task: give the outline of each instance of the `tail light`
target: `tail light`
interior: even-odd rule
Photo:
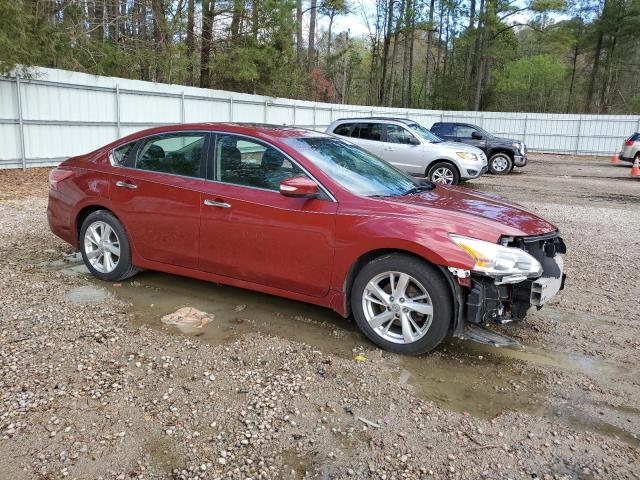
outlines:
[[[57,168],[50,171],[49,177],[49,181],[51,189],[56,189],[59,182],[73,175],[73,172],[70,170],[65,170]]]
[[[626,146],[632,146],[634,144],[634,140],[632,138],[630,138],[628,139],[624,142],[625,147]]]

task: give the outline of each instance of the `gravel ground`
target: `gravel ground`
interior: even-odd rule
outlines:
[[[530,347],[527,351],[478,352],[463,342],[449,343],[433,355],[416,360],[427,365],[449,364],[449,368],[431,375],[429,387],[398,378],[398,369],[406,359],[380,351],[350,335],[351,325],[338,323],[336,340],[352,348],[349,354],[337,355],[308,341],[256,331],[213,345],[202,338],[177,334],[174,329],[139,322],[132,306],[116,293],[80,301],[69,293],[95,288],[95,281],[66,267],[61,259],[72,250],[52,235],[46,226],[46,170],[30,170],[25,184],[21,172],[0,172],[0,463],[3,479],[108,478],[376,478],[493,478],[640,478],[640,408],[640,355],[638,262],[640,182],[628,180],[628,168],[609,166],[605,160],[537,156],[526,169],[506,177],[487,176],[469,185],[501,194],[536,211],[560,226],[568,246],[568,286],[551,307],[546,307],[522,325],[502,327]],[[472,389],[461,403],[438,399],[463,371]],[[474,402],[499,403],[501,397],[514,399],[513,407],[490,416],[475,414]],[[537,399],[528,408],[518,408],[530,398]],[[289,329],[302,328],[291,318]],[[309,307],[308,315],[315,318],[317,309]],[[305,305],[289,302],[294,309]]]

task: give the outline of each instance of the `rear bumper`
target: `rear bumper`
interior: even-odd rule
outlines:
[[[73,230],[74,226],[71,220],[71,209],[56,190],[50,191],[47,210],[47,218],[50,229],[56,236],[75,247],[77,247],[77,238]]]
[[[630,162],[628,163],[632,163],[634,162],[634,158],[632,157],[625,157],[621,154],[620,153],[619,157],[621,161]]]

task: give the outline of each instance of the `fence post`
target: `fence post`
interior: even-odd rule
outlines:
[[[524,120],[523,135],[523,142],[526,146],[527,129],[528,121],[528,114],[525,114]]]
[[[297,106],[294,102],[293,107],[293,125],[296,126],[297,124]]]
[[[444,118],[444,113],[442,110],[440,113],[440,123],[442,123]]]
[[[229,98],[229,122],[233,122],[233,98],[231,95]]]
[[[578,119],[578,126],[576,138],[576,142],[574,150],[574,155],[577,155],[579,150],[580,142],[581,138],[581,134],[582,116],[580,115]]]
[[[264,104],[264,114],[263,123],[266,124],[268,123],[268,100],[265,99]]]
[[[16,82],[17,104],[18,113],[19,129],[20,142],[21,150],[21,158],[22,170],[25,171],[26,169],[26,157],[25,144],[24,125],[23,120],[22,105],[20,83],[20,76],[16,71]]]
[[[120,111],[120,97],[119,84],[116,84],[115,89],[115,103],[116,125],[116,134],[118,140],[121,136],[121,132]]]
[[[312,119],[313,125],[312,125],[314,130],[316,130],[316,116],[317,106],[314,102],[313,109],[313,117]]]
[[[180,107],[181,111],[180,113],[181,123],[184,124],[185,122],[185,94],[183,90],[181,93],[181,98]]]

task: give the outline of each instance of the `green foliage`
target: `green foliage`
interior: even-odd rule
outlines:
[[[559,97],[566,88],[565,83],[567,68],[550,55],[544,54],[522,58],[508,63],[502,73],[497,78],[497,89],[503,109],[519,111],[528,110],[534,107],[541,111],[553,110]]]

